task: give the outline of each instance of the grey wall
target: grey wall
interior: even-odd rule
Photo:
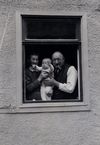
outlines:
[[[16,70],[17,72],[16,61],[16,22],[15,16],[16,10],[34,10],[45,11],[43,10],[50,11],[55,11],[59,10],[59,12],[63,10],[67,12],[67,11],[82,12],[87,12],[88,34],[88,61],[89,67],[88,65],[89,73],[89,93],[91,108],[91,112],[81,112],[47,113],[22,114],[0,114],[0,145],[60,145],[100,145],[100,1],[98,0],[38,0],[0,0],[0,108],[9,108],[10,104],[12,105],[16,105],[17,87],[17,77]]]

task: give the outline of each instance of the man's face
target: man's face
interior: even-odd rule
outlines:
[[[52,56],[52,62],[55,69],[61,69],[64,63],[64,59],[63,55],[59,52],[55,52]]]
[[[38,59],[38,55],[32,55],[31,58],[31,64],[34,65],[38,65],[39,60]]]

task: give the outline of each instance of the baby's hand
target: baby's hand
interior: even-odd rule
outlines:
[[[34,70],[41,71],[42,69],[43,68],[38,66],[34,64],[32,66]]]
[[[42,69],[43,68],[36,65],[36,70],[41,71]]]
[[[35,70],[36,66],[34,63],[32,66]]]

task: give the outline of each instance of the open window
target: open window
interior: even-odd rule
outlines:
[[[20,68],[19,72],[18,70],[18,75],[20,72],[20,82],[18,79],[18,90],[20,93],[20,100],[22,104],[26,105],[33,104],[34,107],[37,103],[40,107],[42,102],[42,106],[53,106],[49,104],[56,104],[55,106],[60,103],[60,105],[64,103],[70,104],[73,103],[79,104],[82,103],[87,102],[86,95],[88,95],[87,86],[87,71],[83,69],[87,66],[87,51],[86,36],[86,15],[84,14],[68,14],[66,15],[65,13],[61,14],[47,14],[43,13],[43,14],[38,13],[36,14],[24,13],[18,14],[17,12],[17,22],[18,26],[17,37],[17,43],[18,49],[16,54],[20,56],[20,60],[18,56],[18,68]],[[35,53],[39,55],[39,64],[41,67],[41,63],[44,57],[45,58],[51,58],[52,54],[56,51],[59,51],[64,55],[66,63],[75,67],[78,73],[78,77],[77,81],[76,86],[73,93],[69,94],[69,98],[57,100],[53,100],[47,101],[37,100],[35,101],[31,99],[28,99],[26,87],[26,83],[25,78],[26,71],[29,67],[30,63],[30,55]],[[20,37],[18,33],[18,31],[20,33]]]

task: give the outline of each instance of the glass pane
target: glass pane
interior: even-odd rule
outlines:
[[[24,19],[24,21],[26,24],[25,38],[30,39],[76,39],[77,35],[76,33],[80,32],[77,30],[76,32],[77,27],[77,23],[79,23],[80,19],[81,18],[71,18],[51,16],[44,16],[38,17],[40,16],[35,17],[37,16],[34,16],[30,17],[27,18],[26,16]]]
[[[38,65],[41,66],[42,60],[45,58],[50,58],[50,60],[52,55],[55,51],[59,51],[64,55],[65,59],[65,62],[66,64],[75,66],[75,67],[78,71],[77,62],[77,50],[79,47],[78,43],[77,45],[69,44],[70,45],[62,44],[50,44],[52,43],[45,44],[41,43],[43,44],[29,44],[23,45],[23,74],[23,101],[24,103],[29,102],[34,102],[34,99],[34,98],[29,97],[30,95],[26,88],[27,87],[25,78],[25,74],[30,71],[28,71],[30,67],[30,56],[33,54],[35,54],[39,56],[39,61]],[[78,92],[78,82],[77,82],[75,90],[72,94],[68,94],[68,97],[67,95],[65,100],[65,98],[59,99],[52,99],[51,97],[51,101],[72,101],[73,98],[74,101],[77,100],[77,102],[79,97]],[[37,97],[38,98],[35,98],[36,101],[35,102],[42,101],[44,100],[42,100]],[[33,95],[34,94],[35,91],[32,90]],[[36,94],[33,96],[38,96],[38,94]],[[56,88],[53,88],[53,92],[54,90]],[[31,75],[30,73],[29,75]]]

